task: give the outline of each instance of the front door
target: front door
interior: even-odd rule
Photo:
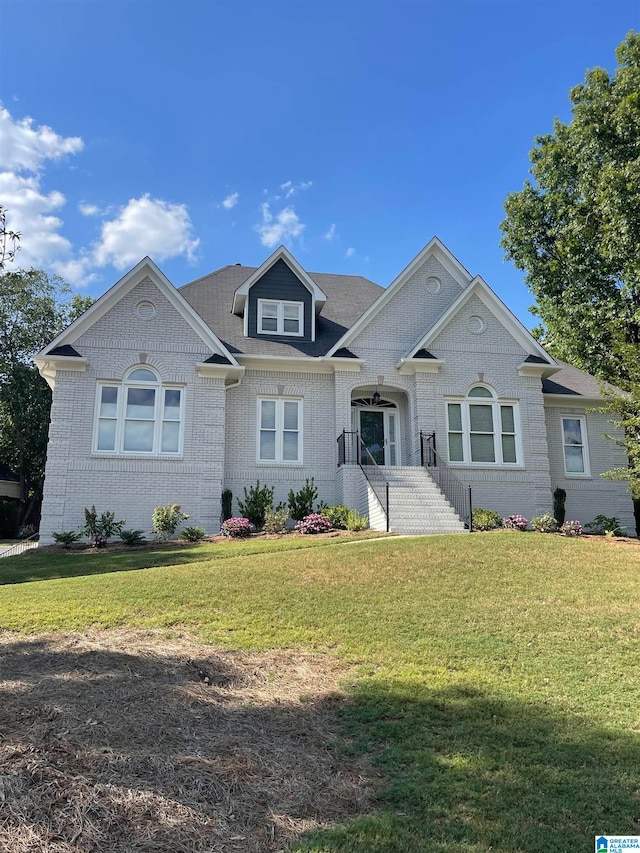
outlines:
[[[372,464],[369,454],[378,465],[396,465],[398,456],[397,411],[388,409],[358,408],[359,418],[359,430],[362,441],[369,453],[362,452],[361,464]]]

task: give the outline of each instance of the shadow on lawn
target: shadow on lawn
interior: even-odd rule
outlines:
[[[382,813],[362,817],[349,825],[315,833],[291,849],[298,851],[365,853],[407,853],[411,851],[522,853],[572,853],[593,848],[595,834],[640,835],[640,808],[638,785],[640,746],[638,736],[591,727],[586,720],[565,716],[545,705],[491,699],[478,691],[464,687],[434,690],[412,684],[391,686],[371,681],[357,685],[354,698],[343,711],[347,731],[355,738],[357,748],[369,752],[388,779],[382,795]]]

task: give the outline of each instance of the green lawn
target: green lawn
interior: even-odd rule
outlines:
[[[33,552],[0,562],[0,627],[21,631],[66,630],[97,626],[184,627],[205,642],[231,648],[323,648],[358,665],[341,718],[355,750],[368,752],[384,775],[379,812],[309,838],[295,850],[361,853],[431,851],[558,853],[592,850],[594,834],[640,834],[640,545],[505,532],[351,543],[310,539],[189,546],[181,549],[84,555]]]

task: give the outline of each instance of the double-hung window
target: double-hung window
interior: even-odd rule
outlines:
[[[584,417],[577,417],[562,417],[562,437],[565,472],[567,476],[590,476],[586,426]]]
[[[182,448],[183,409],[183,388],[164,386],[151,369],[144,367],[131,370],[123,383],[98,383],[97,393],[94,450],[99,453],[168,455],[180,455]]]
[[[304,303],[258,299],[258,332],[264,334],[272,334],[292,336],[304,336]]]
[[[258,402],[258,437],[257,456],[258,462],[267,462],[283,464],[302,464],[302,403],[301,399],[273,397],[259,397]]]
[[[448,438],[449,461],[455,463],[508,466],[519,464],[519,444],[517,428],[518,416],[516,402],[499,400],[489,388],[479,385],[471,388],[463,402],[447,402]]]

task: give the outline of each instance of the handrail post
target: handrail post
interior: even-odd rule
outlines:
[[[473,532],[473,524],[472,515],[473,511],[472,500],[472,488],[470,484],[468,487],[469,517],[469,532]]]
[[[386,531],[388,534],[390,525],[389,518],[389,485],[388,480],[385,484],[386,498]]]
[[[420,432],[420,453],[421,467],[425,467],[424,464],[424,438],[422,430]]]

